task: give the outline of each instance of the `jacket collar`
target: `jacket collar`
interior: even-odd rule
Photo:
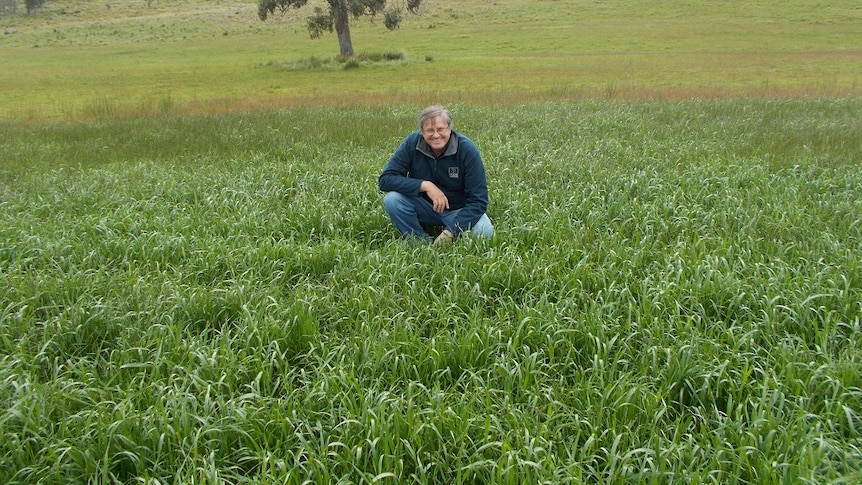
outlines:
[[[455,131],[450,131],[450,138],[444,152],[439,157],[435,156],[433,151],[431,148],[420,134],[416,147],[417,150],[427,156],[435,159],[447,156],[454,155],[457,151],[459,143],[458,137]]]

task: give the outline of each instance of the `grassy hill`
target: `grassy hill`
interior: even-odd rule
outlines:
[[[424,104],[432,100],[488,104],[514,104],[546,100],[597,99],[680,99],[746,96],[856,96],[860,92],[862,8],[848,0],[822,5],[816,2],[775,0],[742,7],[721,3],[562,0],[426,1],[419,16],[408,15],[401,29],[391,32],[364,19],[353,23],[354,46],[359,53],[402,52],[403,61],[366,64],[350,71],[333,61],[338,48],[333,34],[311,41],[303,23],[312,6],[261,23],[253,2],[110,1],[52,1],[30,15],[19,12],[0,16],[0,54],[5,68],[0,73],[0,117],[11,119],[69,119],[174,112],[221,112],[283,106],[334,105]]]

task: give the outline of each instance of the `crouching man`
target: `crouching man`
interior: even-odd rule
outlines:
[[[482,237],[490,237],[495,231],[486,213],[489,198],[485,170],[478,148],[468,137],[453,131],[451,113],[443,106],[432,106],[423,110],[418,117],[419,130],[408,135],[390,158],[379,177],[378,188],[385,193],[384,206],[392,222],[405,239],[447,244],[466,233]],[[434,240],[425,229],[430,226],[443,226],[442,231]]]

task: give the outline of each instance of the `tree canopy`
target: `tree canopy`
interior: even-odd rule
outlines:
[[[326,0],[328,10],[316,5],[313,13],[306,21],[311,38],[318,38],[325,32],[331,32],[335,30],[338,38],[340,55],[349,57],[354,54],[351,39],[349,21],[350,17],[357,18],[364,16],[374,17],[379,15],[383,15],[383,23],[387,29],[392,30],[399,28],[404,9],[412,13],[417,13],[422,0],[406,0],[398,1],[376,0]],[[309,0],[259,0],[258,16],[263,21],[277,12],[283,14],[291,8],[301,8],[307,4]]]

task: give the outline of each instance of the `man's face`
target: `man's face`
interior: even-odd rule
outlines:
[[[422,127],[422,135],[427,144],[431,147],[434,152],[438,155],[442,152],[449,140],[451,133],[449,126],[441,115],[424,121]]]

